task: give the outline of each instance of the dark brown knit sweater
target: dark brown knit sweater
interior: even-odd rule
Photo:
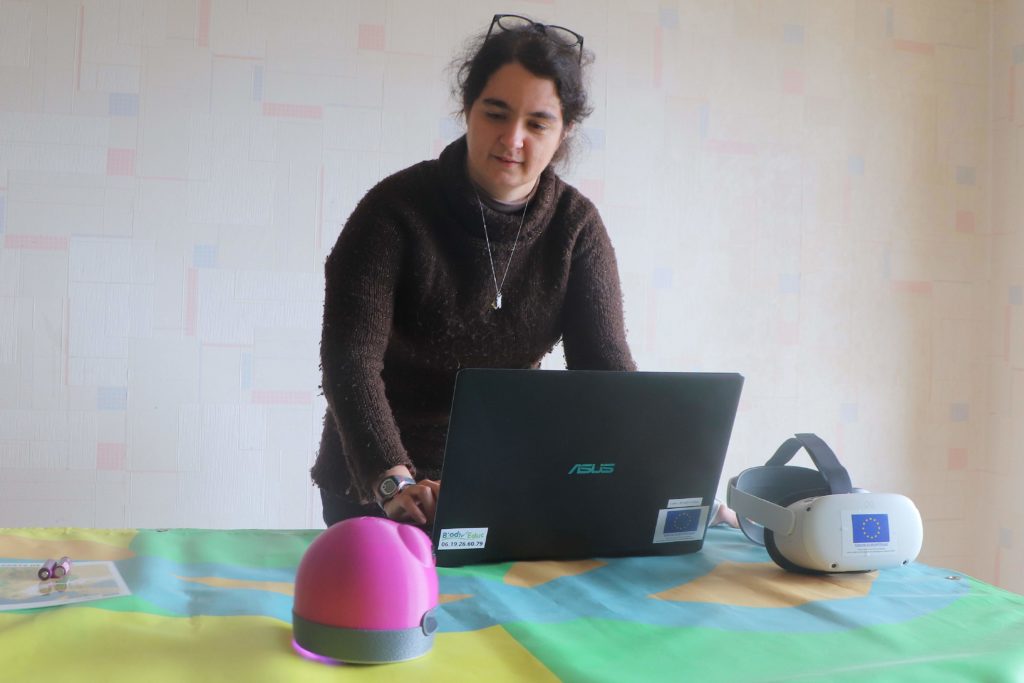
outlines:
[[[404,463],[419,478],[439,479],[455,376],[462,367],[534,368],[561,338],[569,369],[635,369],[625,338],[621,292],[614,251],[594,204],[548,169],[542,172],[502,289],[502,308],[494,310],[495,289],[477,200],[466,171],[466,143],[463,137],[445,148],[438,159],[422,162],[386,178],[366,194],[351,215],[326,262],[326,293],[321,347],[322,387],[328,406],[319,454],[311,474],[316,485],[354,500],[372,500],[371,484],[385,469]],[[523,213],[505,214],[483,207],[499,283]]]

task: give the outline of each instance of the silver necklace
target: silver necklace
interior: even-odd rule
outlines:
[[[528,196],[526,201],[521,219],[508,261],[500,283],[498,281],[488,234],[482,201],[474,187],[474,193],[477,199],[481,214],[481,218],[485,235],[485,239],[495,291],[495,298],[491,308],[496,311],[502,307],[502,291],[517,245],[525,218],[529,203],[530,197]]]

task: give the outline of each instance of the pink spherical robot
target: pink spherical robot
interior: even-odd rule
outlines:
[[[429,537],[419,529],[383,518],[361,517],[342,521],[332,526],[314,540],[301,560],[296,574],[293,615],[294,645],[301,654],[318,656],[349,663],[381,663],[403,661],[424,655],[431,649],[437,624],[433,611],[438,604],[438,580]]]

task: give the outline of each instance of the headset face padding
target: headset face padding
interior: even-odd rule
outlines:
[[[772,560],[780,567],[785,570],[795,573],[811,575],[819,575],[827,573],[820,570],[816,570],[803,567],[792,562],[781,553],[776,545],[773,532],[769,529],[764,529],[764,546]]]

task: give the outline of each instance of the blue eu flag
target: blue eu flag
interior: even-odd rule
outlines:
[[[852,514],[852,534],[854,543],[890,543],[888,514]]]
[[[692,508],[688,509],[682,509],[670,510],[667,512],[665,525],[665,533],[677,533],[692,532],[697,530],[700,522],[701,510],[697,508]]]

